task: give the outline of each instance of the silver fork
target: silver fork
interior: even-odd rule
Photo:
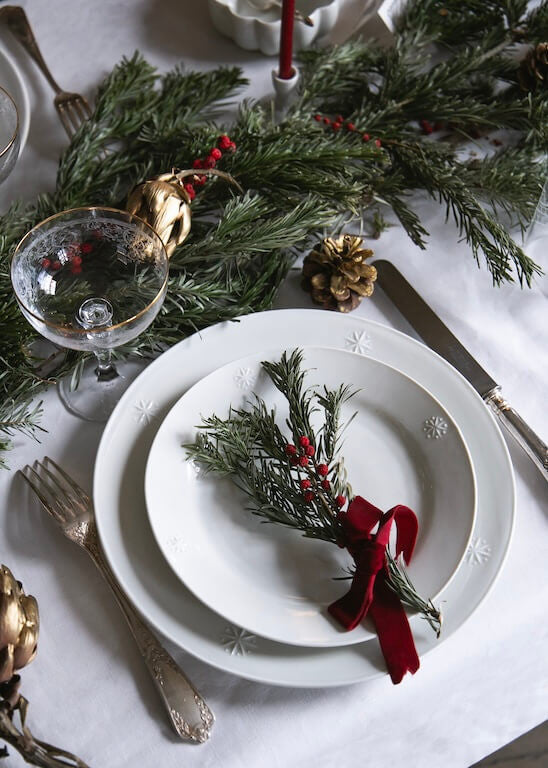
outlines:
[[[140,618],[120,588],[100,550],[96,528],[92,501],[82,488],[60,467],[48,456],[41,462],[35,462],[34,467],[26,466],[20,472],[35,493],[46,510],[53,518],[67,538],[87,551],[109,585],[124,615],[149,671],[167,708],[172,725],[181,738],[202,743],[209,738],[214,716],[204,700],[148,627]]]
[[[82,123],[92,115],[88,102],[80,94],[63,91],[53,77],[43,58],[24,10],[18,6],[3,6],[0,10],[0,21],[4,21],[13,34],[37,64],[56,94],[54,104],[63,125],[70,139]]]

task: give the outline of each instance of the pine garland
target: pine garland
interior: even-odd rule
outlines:
[[[497,218],[499,212],[524,229],[532,215],[544,181],[536,158],[548,149],[548,90],[522,91],[517,69],[529,46],[548,39],[548,3],[528,12],[525,0],[417,0],[409,4],[399,22],[395,45],[387,51],[372,43],[355,42],[302,54],[302,93],[281,125],[273,124],[270,104],[244,103],[229,131],[239,150],[222,165],[248,191],[238,196],[225,185],[211,181],[193,201],[193,230],[188,240],[172,257],[168,298],[153,327],[122,352],[151,357],[199,328],[269,307],[297,252],[307,250],[322,230],[336,227],[370,207],[375,231],[385,228],[381,208],[390,206],[415,244],[424,249],[427,232],[410,204],[415,190],[426,190],[453,217],[477,262],[485,261],[495,284],[516,279],[527,286],[539,270],[507,233]],[[187,168],[217,137],[221,129],[212,122],[246,83],[239,69],[222,67],[205,74],[176,69],[161,77],[139,54],[122,61],[99,87],[93,117],[83,125],[60,160],[55,191],[27,206],[17,203],[0,219],[0,398],[0,434],[32,429],[38,419],[30,400],[44,383],[37,372],[29,349],[35,335],[16,307],[9,278],[9,260],[20,237],[37,222],[61,209],[98,203],[122,208],[128,192],[137,182],[174,167]],[[509,130],[513,146],[493,151],[485,161],[465,157],[459,147],[471,137],[497,128]],[[317,114],[342,117],[361,131],[337,130],[312,118]],[[54,377],[82,365],[82,357],[69,351]],[[443,124],[434,137],[424,135],[424,124]],[[362,130],[378,141],[364,141]]]

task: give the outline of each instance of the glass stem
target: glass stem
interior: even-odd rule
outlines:
[[[95,370],[98,382],[108,382],[118,377],[118,372],[112,360],[112,353],[110,349],[105,349],[94,352],[97,362],[97,366]]]

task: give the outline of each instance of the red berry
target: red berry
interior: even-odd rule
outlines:
[[[304,494],[304,498],[307,503],[309,503],[315,498],[315,494],[311,491],[306,491]]]
[[[71,264],[72,262],[73,266],[79,266],[82,264],[82,260],[81,256],[77,255],[73,255],[71,259]]]
[[[300,482],[301,489],[305,490],[311,487],[311,482],[310,480],[305,478],[306,479],[302,479]]]
[[[61,266],[61,262],[56,260],[51,264],[52,269],[56,270],[56,271],[60,269],[62,265]]]
[[[342,115],[337,115],[335,119],[336,119],[336,122],[341,123],[343,122],[344,118],[343,119]]]
[[[325,477],[329,473],[329,468],[327,464],[323,463],[317,466],[316,470],[319,476]]]
[[[305,450],[305,454],[310,457],[314,456],[315,452],[315,450],[314,446],[310,445],[308,446],[307,446]]]
[[[85,254],[90,254],[93,250],[93,245],[90,243],[85,242],[87,243],[82,243],[80,246],[80,251]]]
[[[209,155],[215,159],[215,160],[219,160],[222,156],[222,152],[217,148],[214,148],[210,151]]]
[[[287,444],[284,449],[287,455],[293,456],[297,453],[297,449],[295,445],[291,444]]]
[[[304,448],[305,448],[310,445],[310,440],[309,438],[305,436],[301,436],[298,441],[300,446]]]
[[[204,161],[203,166],[204,168],[209,169],[214,168],[216,165],[216,160],[212,156],[208,156]]]
[[[217,142],[218,146],[221,150],[225,150],[229,149],[231,144],[233,143],[228,135],[222,135],[218,138]]]
[[[48,258],[43,258],[41,261],[41,266],[45,269],[47,270],[51,265],[51,260]]]
[[[355,125],[354,123],[350,122],[349,121],[346,125],[347,130],[350,131],[354,131],[356,130]]]
[[[203,161],[200,159],[198,158],[194,160],[192,166],[193,169],[199,169],[203,168]]]
[[[235,142],[231,141],[229,146],[228,149],[229,152],[234,153],[236,150],[237,146]]]
[[[72,264],[70,268],[72,274],[80,274],[82,271],[82,266],[77,264]]]
[[[309,464],[309,460],[307,456],[301,456],[298,458],[298,462],[299,466],[304,467],[308,465]]]
[[[423,119],[418,122],[419,123],[424,133],[428,135],[432,133],[434,129],[432,125],[428,120],[424,119]]]
[[[338,507],[342,508],[346,502],[346,498],[342,495],[338,495],[335,500],[336,503]]]
[[[332,125],[332,129],[336,132],[340,130],[342,123],[336,122],[335,121]]]
[[[315,116],[314,114],[314,120],[318,121],[316,122],[321,122],[322,120],[322,116],[320,114],[316,114]]]
[[[290,462],[292,466],[297,466],[299,463],[299,457],[295,456],[291,456],[290,458]]]
[[[323,123],[327,125],[329,125],[331,122],[329,118],[325,117],[323,119]]]
[[[380,148],[382,144],[380,139],[375,139],[375,146],[378,148]]]
[[[188,183],[184,184],[184,188],[187,193],[188,194],[191,201],[195,198],[196,194],[195,190],[192,184]]]
[[[325,479],[321,481],[321,487],[325,490],[329,490],[330,488],[330,481],[326,479]]]
[[[362,136],[363,143],[364,142],[368,142],[370,139],[370,135],[366,133],[365,132]]]
[[[197,175],[193,177],[193,181],[194,185],[198,186],[202,186],[206,183],[207,177],[206,175],[200,174],[202,175]]]

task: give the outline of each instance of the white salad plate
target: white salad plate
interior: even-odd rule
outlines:
[[[186,390],[220,366],[247,355],[276,347],[314,346],[320,338],[322,345],[367,355],[395,367],[416,380],[439,400],[458,426],[469,450],[476,477],[477,511],[472,538],[465,557],[453,580],[438,598],[444,613],[443,631],[439,641],[425,621],[417,617],[410,620],[416,644],[420,656],[441,645],[469,618],[489,593],[505,561],[513,532],[515,495],[513,473],[508,450],[493,416],[467,381],[445,361],[422,344],[393,329],[352,316],[310,309],[273,311],[248,315],[238,321],[217,324],[180,342],[152,363],[124,394],[105,429],[97,455],[94,478],[94,498],[97,523],[103,549],[120,585],[150,624],[177,645],[215,667],[252,680],[285,686],[326,687],[363,681],[387,674],[377,640],[335,648],[310,648],[279,643],[251,634],[212,611],[182,586],[156,544],[149,524],[144,497],[144,474],[149,451],[161,421]],[[170,547],[184,557],[185,542],[173,537]]]
[[[327,606],[348,591],[349,581],[342,581],[354,563],[348,552],[329,542],[304,537],[296,530],[268,523],[248,511],[249,499],[230,479],[203,472],[194,461],[184,461],[183,443],[193,443],[203,418],[214,414],[225,419],[231,407],[246,408],[255,395],[276,411],[278,425],[287,438],[287,402],[261,366],[261,360],[278,361],[285,349],[276,349],[238,359],[206,376],[187,391],[168,414],[159,429],[151,449],[145,475],[145,497],[152,530],[164,556],[182,582],[208,607],[251,633],[283,643],[305,646],[333,647],[363,642],[374,635],[364,623],[348,633],[327,613]],[[355,414],[344,434],[343,456],[352,490],[385,511],[400,503],[414,509],[419,521],[419,536],[408,574],[422,597],[434,599],[450,582],[465,555],[473,529],[475,510],[475,483],[471,460],[458,428],[444,407],[417,383],[394,368],[376,360],[342,350],[306,347],[304,353],[305,386],[321,391],[324,386],[333,391],[346,384],[358,391],[342,410],[342,424]],[[311,418],[315,431],[323,424],[321,412]],[[181,551],[174,551],[172,540],[180,542]]]
[[[30,105],[28,93],[20,73],[12,57],[5,48],[0,35],[0,86],[4,88],[10,95],[15,103],[18,112],[19,124],[20,144],[19,153],[21,153],[26,142],[28,136],[30,121]]]

